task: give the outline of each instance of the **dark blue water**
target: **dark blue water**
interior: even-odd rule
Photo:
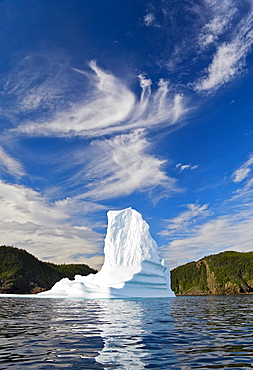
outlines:
[[[87,300],[19,298],[0,298],[0,369],[60,369],[64,368],[77,369],[175,369],[245,369],[253,367],[253,295],[243,296],[181,297],[166,299],[116,300]]]

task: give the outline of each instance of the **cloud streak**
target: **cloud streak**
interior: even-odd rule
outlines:
[[[220,251],[233,250],[245,252],[252,250],[253,228],[252,229],[253,221],[252,203],[250,206],[237,212],[208,221],[201,225],[192,226],[192,229],[188,237],[182,238],[178,238],[169,243],[168,248],[169,252],[166,256],[170,262],[170,266],[173,267],[186,263],[193,260],[197,260],[207,255],[222,252]]]
[[[20,163],[15,159],[11,156],[0,146],[0,170],[7,173],[12,175],[16,177],[21,177],[25,175],[25,171],[21,163]]]
[[[54,120],[49,120],[37,122],[28,122],[20,125],[15,131],[20,134],[25,134],[29,136],[49,136],[62,137],[66,136],[70,137],[77,136],[93,137],[120,132],[124,132],[136,128],[151,128],[160,125],[173,125],[180,120],[187,111],[184,105],[183,95],[175,94],[169,91],[168,83],[161,79],[155,92],[151,93],[151,81],[147,79],[142,75],[139,75],[140,84],[142,91],[140,99],[138,102],[135,96],[120,80],[110,73],[101,70],[94,61],[89,64],[93,74],[75,70],[88,78],[91,88],[88,92],[85,102],[76,104],[70,109],[56,113]]]
[[[220,36],[224,34],[231,26],[231,23],[237,11],[237,7],[235,1],[231,0],[225,0],[221,2],[216,0],[205,0],[204,3],[207,8],[209,19],[208,23],[205,24],[200,33],[199,40],[199,44],[201,49],[205,49],[212,44],[216,44]]]
[[[238,74],[241,73],[246,63],[246,58],[251,50],[253,41],[253,12],[251,8],[247,17],[243,18],[232,34],[231,40],[224,42],[218,46],[211,63],[206,70],[205,76],[199,79],[195,85],[195,90],[198,92],[202,92],[209,93],[213,92],[223,85],[227,83]]]
[[[82,195],[83,197],[98,200],[118,197],[128,195],[136,191],[146,191],[159,186],[167,189],[169,193],[178,191],[175,179],[168,177],[162,168],[166,165],[166,161],[149,154],[149,150],[150,144],[145,137],[143,130],[136,130],[131,133],[119,135],[107,140],[92,142],[90,157],[92,158],[89,164],[84,167],[81,174],[75,175],[78,179],[85,174],[85,180],[90,180],[87,187],[88,191]]]
[[[60,63],[54,56],[44,55],[28,55],[19,62],[14,68],[8,77],[1,91],[2,103],[1,101],[2,112],[8,116],[15,117],[21,113],[26,114],[37,111],[39,109],[43,108],[44,113],[54,112],[56,106],[60,106],[63,100],[63,96],[66,91],[70,97],[71,93],[68,90],[68,83],[67,63]],[[55,64],[57,64],[57,69],[55,68]]]
[[[253,228],[253,204],[252,200],[253,186],[253,180],[250,174],[253,164],[253,157],[251,154],[249,159],[244,163],[232,174],[231,178],[236,185],[240,185],[238,189],[232,193],[230,197],[217,207],[206,204],[202,206],[195,204],[189,204],[189,209],[183,212],[176,217],[170,220],[166,220],[166,228],[159,234],[162,236],[171,240],[166,248],[168,251],[164,253],[170,261],[170,266],[175,267],[193,260],[198,260],[206,255],[213,254],[228,250],[233,250],[245,252],[252,250]]]
[[[187,204],[187,210],[179,214],[179,216],[169,220],[165,220],[166,224],[166,229],[159,233],[162,236],[168,236],[172,237],[174,235],[187,235],[191,234],[191,228],[193,224],[202,219],[210,215],[210,211],[208,209],[208,204],[201,205],[197,204]]]
[[[232,174],[232,178],[233,182],[238,183],[239,183],[248,177],[252,169],[253,161],[253,155],[251,155],[249,159],[242,165]]]

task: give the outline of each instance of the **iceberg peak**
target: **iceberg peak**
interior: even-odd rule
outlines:
[[[149,230],[149,225],[143,220],[142,215],[130,207],[119,211],[110,211],[107,213],[108,221],[107,233],[105,239],[104,253],[105,257],[104,263],[101,269],[98,273],[85,276],[76,275],[73,281],[65,278],[55,284],[50,291],[39,293],[40,296],[49,297],[70,297],[93,298],[112,298],[163,297],[173,297],[175,296],[170,286],[170,271],[166,262],[160,258],[157,252],[157,244],[151,236]]]
[[[132,208],[128,208],[120,211],[110,211],[107,213],[108,219],[108,225],[107,234],[105,240],[104,255],[105,253],[105,265],[114,266],[133,266],[141,264],[145,260],[150,260],[158,262],[160,260],[157,254],[157,246],[155,242],[152,238],[149,232],[149,225],[143,220],[142,215]]]

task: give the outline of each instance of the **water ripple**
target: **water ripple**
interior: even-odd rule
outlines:
[[[244,369],[253,368],[253,345],[252,341],[253,329],[252,312],[253,295],[243,296],[199,297],[181,297],[168,299],[116,300],[48,299],[0,297],[0,369],[55,369],[59,368],[86,369],[156,369]]]

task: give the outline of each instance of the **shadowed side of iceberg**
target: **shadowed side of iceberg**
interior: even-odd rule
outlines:
[[[43,297],[65,297],[72,298],[76,297],[87,298],[141,298],[164,297],[174,297],[175,295],[171,289],[170,278],[170,271],[166,261],[160,259],[157,253],[157,244],[151,236],[149,232],[149,226],[142,218],[141,214],[130,208],[124,210],[108,212],[108,225],[104,251],[105,253],[105,262],[101,269],[98,273],[85,276],[76,275],[73,281],[66,278],[56,283],[50,291],[39,293],[38,296]]]
[[[123,293],[125,297],[143,298],[158,297],[173,297],[175,296],[173,292],[170,287],[170,273],[165,266],[160,263],[155,263],[151,261],[146,260],[141,263],[141,269],[139,273],[134,274],[130,280],[124,282],[124,286],[119,290]],[[117,294],[116,288],[110,293]]]

